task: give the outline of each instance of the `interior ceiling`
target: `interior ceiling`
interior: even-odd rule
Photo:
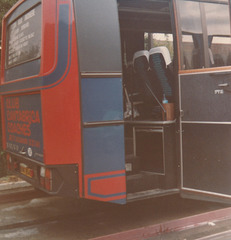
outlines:
[[[128,29],[133,30],[140,31],[153,32],[151,31],[159,32],[157,31],[166,32],[171,32],[170,16],[169,11],[169,5],[168,1],[159,1],[129,0],[118,0],[118,4],[120,23],[122,29]]]

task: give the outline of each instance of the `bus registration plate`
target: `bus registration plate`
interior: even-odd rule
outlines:
[[[20,165],[20,173],[30,178],[33,178],[33,170],[28,167],[26,167],[28,166],[22,163]]]

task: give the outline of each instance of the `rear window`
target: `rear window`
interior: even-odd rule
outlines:
[[[6,68],[11,68],[17,65],[34,60],[40,58],[41,54],[41,4],[39,4],[29,10],[18,17],[18,18],[8,25],[7,32],[7,38],[6,59]]]

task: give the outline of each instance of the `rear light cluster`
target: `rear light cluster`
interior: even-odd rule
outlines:
[[[13,156],[9,155],[11,154],[7,154],[7,168],[9,171],[18,172],[19,172],[25,176],[30,177],[28,178],[33,178],[34,176],[34,169],[33,169],[29,167],[26,164],[22,163],[18,163],[20,162],[16,159],[11,157]]]
[[[39,183],[40,187],[48,191],[52,191],[52,170],[43,166],[37,166],[37,170],[39,170],[35,172],[34,169],[34,167],[32,168],[23,163],[18,161],[17,159],[13,157],[9,154],[8,153],[6,158],[7,160],[7,169],[10,171],[14,172],[18,172],[24,176],[27,176],[28,178],[36,180],[37,178],[39,181]],[[37,174],[34,173],[38,172],[37,173]]]
[[[12,170],[12,160],[11,156],[7,154],[7,168],[9,171]]]
[[[10,171],[19,171],[19,163],[15,160],[13,160],[11,156],[8,154],[7,155],[7,169]]]
[[[40,167],[40,175],[39,173],[40,177],[39,175],[40,179],[40,186],[45,189],[49,191],[52,191],[52,170],[48,168],[42,167]]]

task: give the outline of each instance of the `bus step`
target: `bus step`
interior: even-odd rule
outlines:
[[[166,190],[160,189],[151,189],[153,190],[149,190],[133,193],[131,193],[127,194],[127,202],[131,202],[139,200],[142,200],[155,197],[160,197],[174,194],[178,194],[179,193],[179,189],[170,189]]]

